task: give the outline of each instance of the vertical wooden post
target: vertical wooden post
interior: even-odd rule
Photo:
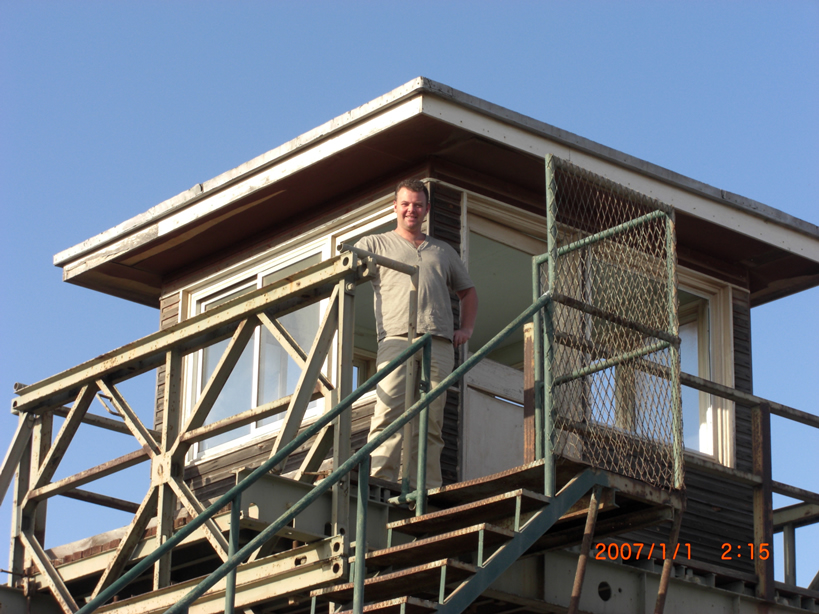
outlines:
[[[163,454],[155,458],[152,463],[152,480],[158,491],[157,514],[157,542],[159,546],[173,534],[177,500],[175,493],[167,482],[173,474],[182,473],[184,466],[184,450],[179,450],[173,459],[169,455],[179,434],[179,427],[181,415],[182,359],[179,350],[173,349],[166,352],[166,361],[163,412],[163,422],[161,447]],[[155,563],[153,575],[153,588],[156,590],[170,585],[171,575],[171,553],[169,552]]]
[[[535,416],[535,394],[534,390],[535,382],[534,347],[534,323],[526,323],[523,328],[524,354],[524,406],[523,411],[524,451],[523,464],[531,463],[536,459],[535,440],[536,435]]]
[[[757,577],[756,596],[767,601],[773,601],[774,595],[773,544],[772,476],[771,455],[770,407],[766,402],[751,408],[752,428],[753,473],[763,479],[762,483],[754,487],[753,494],[754,529],[754,545],[759,550],[762,544],[766,544],[772,555],[763,560],[758,555],[755,559],[755,570]]]

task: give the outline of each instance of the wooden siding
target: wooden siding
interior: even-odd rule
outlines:
[[[734,356],[735,388],[743,392],[753,393],[752,376],[751,333],[750,297],[748,292],[733,289],[733,308]],[[750,407],[737,405],[735,413],[735,426],[737,438],[736,459],[736,468],[741,471],[752,472],[751,423]]]
[[[160,330],[165,330],[177,324],[180,320],[180,293],[176,292],[160,299]],[[157,369],[156,392],[156,397],[154,417],[154,429],[161,430],[163,423],[163,419],[165,367],[162,366]]]
[[[747,573],[754,573],[754,562],[746,558],[722,559],[723,544],[728,543],[734,546],[734,553],[737,544],[748,544],[754,542],[753,523],[753,498],[751,486],[695,470],[688,466],[685,475],[687,508],[683,516],[680,537],[680,543],[690,543],[692,559],[714,565]],[[734,358],[735,386],[740,391],[752,392],[750,313],[750,294],[734,288],[733,293]],[[751,436],[750,409],[737,405],[735,413],[735,433],[736,469],[751,472],[752,441]],[[633,542],[654,543],[667,540],[669,526],[639,531],[625,535],[622,539]]]
[[[430,235],[451,245],[457,253],[461,254],[461,192],[432,183],[431,190]],[[459,481],[461,473],[459,468],[461,455],[459,442],[461,437],[460,420],[460,406],[461,392],[460,387],[453,386],[447,392],[443,428],[444,449],[441,456],[441,463],[443,483],[447,484]],[[451,297],[454,322],[457,329],[460,318],[460,301],[454,293]],[[462,362],[461,352],[456,352],[456,366]]]

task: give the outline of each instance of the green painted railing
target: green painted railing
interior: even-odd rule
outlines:
[[[173,606],[165,614],[185,614],[189,606],[218,582],[233,572],[239,564],[286,526],[306,508],[356,467],[360,465],[359,480],[368,475],[370,454],[382,443],[416,416],[421,414],[420,436],[424,430],[428,406],[496,348],[511,334],[551,301],[551,294],[545,293],[479,350],[436,386],[427,392],[384,431],[367,443],[274,522],[269,525],[243,547],[236,551],[238,522],[231,522],[229,541],[231,545],[228,559]],[[325,413],[284,447],[177,532],[79,610],[77,614],[90,614],[103,605],[228,504],[237,510],[240,495],[263,476],[345,411],[351,409],[352,405],[396,369],[400,367],[417,352],[422,351],[422,382],[429,382],[429,363],[431,336],[426,334],[412,343],[397,357],[331,410]],[[420,514],[425,506],[425,448],[423,440],[419,444],[417,506]],[[366,535],[366,498],[359,499],[357,524],[363,532],[358,535]],[[232,612],[235,592],[235,573],[226,590],[226,612]],[[361,608],[364,573],[356,573],[356,601]],[[363,565],[364,556],[357,556],[357,565]]]

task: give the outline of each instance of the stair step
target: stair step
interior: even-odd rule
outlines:
[[[366,555],[366,563],[368,568],[399,566],[409,565],[423,561],[434,560],[444,556],[450,557],[478,551],[481,531],[483,532],[484,546],[493,546],[505,542],[515,536],[513,531],[492,525],[484,523],[416,541],[376,551]]]
[[[428,492],[428,501],[430,505],[437,507],[449,507],[455,505],[459,505],[484,499],[516,489],[526,489],[535,492],[542,492],[544,481],[544,461],[541,459],[525,465],[490,475],[433,489]]]
[[[363,608],[363,612],[377,612],[380,614],[425,614],[435,611],[437,607],[436,603],[426,600],[407,596],[397,598],[368,605]],[[352,610],[345,610],[339,614],[352,614]]]
[[[468,503],[424,515],[396,521],[388,524],[387,528],[407,534],[418,536],[471,525],[475,523],[492,521],[503,518],[512,518],[515,513],[516,501],[519,496],[521,500],[521,512],[526,513],[540,508],[549,503],[548,497],[523,489],[518,489],[478,501]]]
[[[475,566],[452,559],[444,559],[396,572],[366,579],[364,597],[366,602],[376,602],[404,596],[427,597],[437,598],[439,590],[442,569],[446,570],[445,583],[448,584],[462,581],[478,571]],[[346,603],[352,601],[354,585],[350,582],[310,592],[312,597],[338,603]]]

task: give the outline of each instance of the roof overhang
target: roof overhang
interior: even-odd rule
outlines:
[[[522,206],[537,207],[545,200],[544,158],[551,153],[677,208],[678,241],[682,248],[702,253],[718,267],[746,271],[754,305],[819,285],[819,227],[765,205],[731,194],[424,78],[418,78],[285,144],[211,180],[198,185],[117,226],[56,255],[53,263],[63,268],[66,281],[155,307],[167,281],[226,257],[240,246],[275,240],[275,236],[317,223],[330,211],[352,206],[376,187],[386,191],[395,178],[433,163],[458,170],[464,177],[491,177],[493,185],[512,185]]]

